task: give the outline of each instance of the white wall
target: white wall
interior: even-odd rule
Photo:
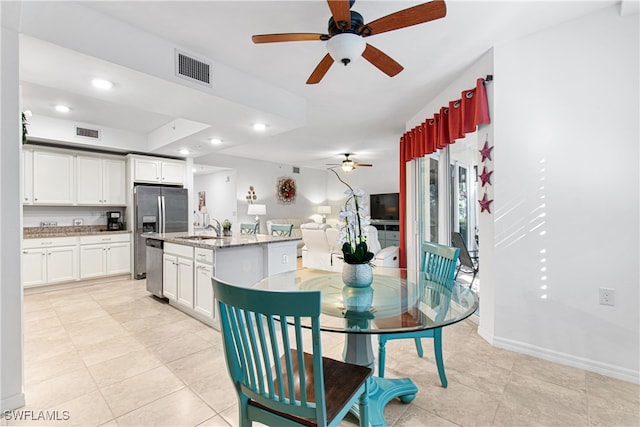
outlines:
[[[231,169],[214,173],[199,175],[194,175],[194,190],[192,194],[197,211],[198,203],[198,192],[205,191],[205,199],[207,211],[211,218],[215,218],[222,223],[226,218],[231,222],[233,231],[238,231],[239,227],[237,219],[238,215],[236,176],[236,171]]]
[[[28,134],[30,138],[41,140],[60,142],[86,148],[104,150],[109,150],[130,152],[133,151],[143,152],[147,151],[147,140],[145,135],[130,131],[91,124],[82,123],[45,116],[39,115],[33,115],[29,120]],[[101,131],[101,136],[99,140],[83,137],[78,137],[75,130],[76,126],[86,127],[92,129],[97,129]]]
[[[0,410],[10,410],[23,406],[25,402],[23,390],[23,331],[21,269],[21,225],[20,150],[20,122],[18,64],[18,36],[16,32],[5,27],[3,21],[0,36],[0,124],[0,276]],[[0,6],[0,14],[5,15],[10,7],[15,7],[2,2]]]
[[[106,211],[118,211],[124,214],[124,208],[116,207],[106,207],[64,206],[35,206],[25,205],[23,209],[23,227],[39,227],[41,221],[56,221],[58,226],[73,226],[73,220],[77,218],[82,219],[84,226],[107,225]]]
[[[597,13],[495,48],[495,150],[495,322],[494,341],[497,345],[535,354],[637,382],[639,378],[640,340],[638,249],[639,233],[639,149],[639,35],[637,15],[620,17],[616,6]],[[598,305],[599,287],[615,288],[617,304],[613,307]]]

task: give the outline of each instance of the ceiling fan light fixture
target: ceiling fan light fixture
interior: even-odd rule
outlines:
[[[355,167],[353,160],[347,159],[342,162],[341,169],[346,173],[348,173],[352,171]]]
[[[345,32],[345,33],[336,34],[328,40],[326,46],[329,53],[335,62],[340,62],[346,65],[360,57],[366,48],[366,42],[362,37],[354,33]]]

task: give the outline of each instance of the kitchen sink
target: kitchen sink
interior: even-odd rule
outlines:
[[[221,238],[217,236],[203,235],[193,235],[191,236],[179,237],[179,239],[187,240],[198,241],[213,239],[219,239]]]

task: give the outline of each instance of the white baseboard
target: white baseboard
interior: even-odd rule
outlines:
[[[556,363],[581,369],[637,384],[640,384],[640,371],[636,371],[629,369],[571,355],[540,347],[534,346],[529,344],[503,338],[490,336],[479,329],[478,334],[494,346],[500,348],[536,357]]]
[[[24,393],[20,393],[15,395],[5,398],[0,401],[0,407],[2,412],[14,410],[25,406],[25,397]]]

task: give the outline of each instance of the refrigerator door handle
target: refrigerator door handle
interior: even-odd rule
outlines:
[[[164,229],[163,224],[164,226],[163,209],[163,205],[162,196],[158,195],[160,196],[157,196],[158,218],[158,232],[160,233],[164,233]]]
[[[165,197],[163,196],[159,196],[161,197],[162,215],[162,233],[165,233],[166,231],[166,222],[165,203]]]

